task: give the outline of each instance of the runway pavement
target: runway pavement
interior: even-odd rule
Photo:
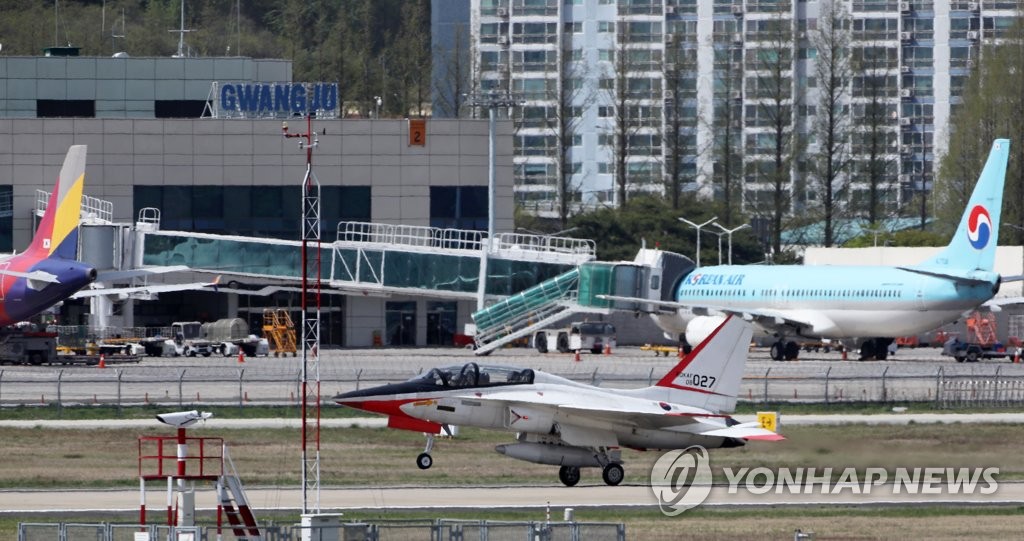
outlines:
[[[947,424],[960,423],[968,424],[987,423],[1024,423],[1024,412],[1007,413],[973,413],[967,414],[945,413],[840,414],[810,414],[781,416],[779,420],[783,432],[786,425],[802,426],[856,424],[885,425],[895,425],[941,423]],[[0,427],[21,428],[101,429],[108,428],[151,428],[158,425],[156,419],[102,419],[98,420],[0,420]],[[301,420],[297,418],[233,419],[211,418],[200,425],[208,429],[287,428],[300,428]],[[387,419],[383,417],[362,417],[358,418],[321,419],[322,428],[345,428],[349,427],[380,428],[387,426]],[[740,422],[757,421],[756,415],[741,415],[734,416]]]
[[[575,487],[551,486],[461,487],[400,487],[322,488],[320,495],[320,506],[323,511],[362,509],[442,509],[574,507],[658,507],[658,502],[649,486],[635,485],[612,487],[601,485],[580,485]],[[897,495],[892,484],[874,486],[868,495],[850,487],[840,490],[838,494],[822,494],[816,490],[809,493],[754,494],[742,489],[731,495],[727,485],[715,485],[701,506],[717,507],[732,506],[855,505],[1004,505],[1024,503],[1024,482],[1002,482],[994,494],[910,494],[901,489]],[[0,513],[19,514],[38,512],[120,512],[137,510],[140,501],[138,490],[13,491],[0,491]],[[273,488],[247,487],[246,492],[255,510],[293,510],[301,507],[301,491],[296,488]],[[157,510],[166,505],[166,484],[154,481],[147,489],[147,510]],[[197,486],[196,503],[198,509],[214,509],[216,505],[213,484],[207,487]]]

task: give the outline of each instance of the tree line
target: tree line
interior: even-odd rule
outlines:
[[[195,0],[185,2],[185,55],[206,57],[237,56],[292,59],[295,81],[338,81],[341,103],[348,114],[368,116],[374,114],[401,117],[426,114],[430,98],[430,0]],[[0,40],[5,55],[41,55],[45,47],[70,45],[80,47],[82,56],[108,56],[121,51],[133,56],[172,56],[178,52],[181,0],[67,0],[56,3],[36,0],[10,0],[0,4]],[[376,97],[382,98],[378,112]]]

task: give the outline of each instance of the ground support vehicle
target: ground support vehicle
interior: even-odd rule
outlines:
[[[613,324],[602,322],[574,322],[568,328],[558,329],[548,329],[536,332],[533,338],[533,343],[538,352],[545,353],[552,351],[563,353],[588,350],[593,353],[600,353],[607,347],[616,347],[615,328]]]

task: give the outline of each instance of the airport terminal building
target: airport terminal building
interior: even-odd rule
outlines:
[[[241,58],[123,58],[52,56],[44,57],[0,57],[0,73],[6,74],[0,86],[0,251],[23,250],[32,236],[39,190],[50,192],[69,144],[88,145],[85,194],[109,203],[107,219],[118,224],[135,224],[144,208],[159,209],[158,228],[196,235],[232,235],[298,242],[302,215],[300,188],[305,172],[306,153],[282,135],[282,119],[289,119],[291,133],[306,131],[305,112],[278,98],[298,86],[310,91],[305,104],[317,110],[313,125],[319,143],[313,154],[313,170],[321,187],[321,231],[324,244],[335,240],[339,222],[390,224],[412,231],[486,230],[488,217],[488,124],[486,120],[428,120],[415,126],[421,141],[411,139],[411,121],[341,118],[336,92],[331,104],[330,84],[299,84],[292,81],[290,61]],[[386,345],[422,345],[450,343],[452,332],[460,332],[477,304],[464,296],[451,299],[371,293],[360,295],[325,295],[321,337],[325,345],[367,346],[377,337]],[[298,319],[300,295],[290,290],[262,296],[222,293],[200,291],[161,295],[158,301],[126,301],[115,306],[110,324],[161,326],[180,321],[243,317],[257,330],[264,307],[286,307]],[[511,123],[498,121],[495,166],[495,231],[511,231],[513,210]],[[256,289],[268,284],[296,285],[295,280],[272,280],[235,268],[238,274],[223,279],[237,289]],[[86,324],[89,305],[70,300],[62,310],[63,324]],[[177,274],[167,280],[192,281],[212,278]],[[108,262],[110,256],[85,253],[84,257]],[[274,102],[260,103],[257,96],[270,96]]]

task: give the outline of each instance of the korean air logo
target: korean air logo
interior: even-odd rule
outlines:
[[[992,234],[992,222],[988,211],[982,205],[977,205],[970,210],[967,226],[967,234],[969,242],[975,249],[980,250],[986,247]]]
[[[702,274],[696,274],[692,276],[691,276],[689,280],[690,284],[692,285],[697,284],[700,280],[702,276]]]

